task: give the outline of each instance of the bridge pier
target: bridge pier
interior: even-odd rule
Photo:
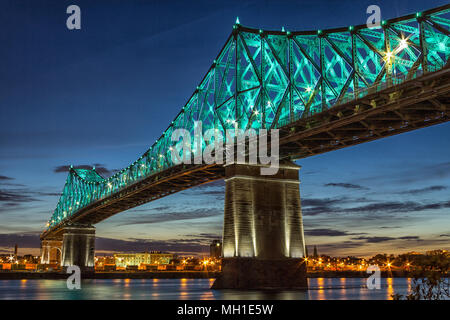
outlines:
[[[47,240],[42,240],[41,243],[41,264],[50,265],[60,265],[61,261],[61,256],[62,240],[58,239],[51,239]]]
[[[222,273],[213,285],[213,289],[229,288],[244,289],[283,288],[307,288],[306,266],[303,260],[305,250],[300,200],[298,171],[300,167],[291,162],[280,163],[280,168],[277,174],[269,176],[260,176],[261,167],[256,165],[238,164],[229,165],[225,169],[226,188],[223,243]]]
[[[94,272],[95,262],[94,260],[95,256],[95,227],[78,225],[65,226],[63,230],[62,253],[62,260],[61,265],[65,268],[73,265],[80,267],[82,272]]]

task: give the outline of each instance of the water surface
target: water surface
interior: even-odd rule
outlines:
[[[139,299],[152,300],[159,299],[180,300],[187,299],[222,300],[235,299],[239,300],[270,299],[308,300],[371,299],[382,300],[391,299],[391,295],[395,293],[406,294],[411,288],[412,280],[408,278],[387,278],[381,279],[381,288],[370,290],[366,287],[366,278],[309,278],[309,291],[289,291],[223,290],[211,290],[210,287],[215,279],[101,279],[83,280],[81,290],[67,290],[66,280],[0,280],[0,299],[23,299],[27,300],[44,299],[69,299],[116,300]]]

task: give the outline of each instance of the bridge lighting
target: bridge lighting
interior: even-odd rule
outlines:
[[[312,89],[308,86],[306,89],[306,92],[311,92]]]
[[[259,113],[258,110],[255,110],[254,113],[256,115],[260,114]]]
[[[393,53],[391,51],[387,51],[385,55],[385,60],[389,62],[392,57],[393,57]]]
[[[112,184],[110,183],[108,183],[108,187],[111,188],[112,186]]]
[[[235,24],[239,25],[240,23],[239,17],[236,17],[236,21]]]
[[[285,29],[283,25],[282,30],[282,32],[285,32]]]
[[[400,49],[406,49],[404,48],[408,47],[407,41],[406,39],[402,39],[400,42]]]

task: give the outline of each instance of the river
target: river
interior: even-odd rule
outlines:
[[[365,278],[309,278],[309,291],[292,291],[218,290],[211,290],[210,287],[215,279],[96,279],[83,281],[80,290],[68,290],[65,280],[0,280],[0,299],[22,299],[26,300],[53,299],[59,300],[63,299],[124,300],[132,299],[203,300],[250,300],[255,299],[324,300],[338,300],[342,299],[363,300],[383,300],[392,299],[391,295],[395,293],[406,294],[411,288],[412,280],[408,278],[381,278],[381,289],[367,289]]]

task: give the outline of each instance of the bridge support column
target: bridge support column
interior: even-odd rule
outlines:
[[[61,261],[61,256],[62,240],[56,239],[52,239],[48,240],[42,240],[41,243],[41,264],[50,265],[60,265]]]
[[[261,167],[243,164],[234,164],[226,167],[225,172],[226,187],[223,244],[222,273],[213,285],[212,289],[228,288],[251,289],[276,288],[307,288],[306,266],[303,260],[305,250],[300,200],[298,172],[300,167],[290,161],[281,164],[277,174],[269,176],[260,175]]]
[[[79,266],[82,272],[94,272],[95,263],[94,259],[95,251],[95,228],[91,226],[72,225],[64,227],[63,232],[62,259],[62,267]]]

